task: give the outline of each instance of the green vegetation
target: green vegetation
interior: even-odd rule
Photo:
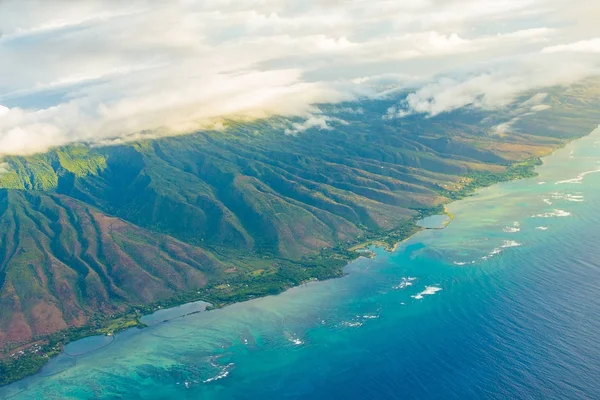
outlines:
[[[536,176],[535,167],[541,165],[542,162],[540,158],[535,157],[511,164],[502,173],[480,172],[466,175],[464,179],[464,184],[460,189],[446,192],[447,197],[453,200],[457,200],[473,193],[479,188],[487,187],[500,182],[528,178]]]
[[[83,146],[69,146],[55,150],[54,154],[59,164],[64,170],[72,173],[79,178],[89,174],[97,174],[106,168],[106,158],[101,154],[91,151],[90,148]]]
[[[72,328],[49,335],[33,345],[23,349],[6,349],[4,359],[0,359],[0,386],[13,382],[36,373],[53,357],[60,354],[65,344],[87,337],[104,334],[111,335],[132,327],[141,328],[145,326],[139,321],[139,313],[133,310],[122,315],[100,316],[92,319],[88,325],[78,328]]]
[[[47,363],[50,358],[61,353],[58,349],[51,351],[46,350],[44,346],[39,351],[44,353],[32,352],[28,352],[16,358],[11,357],[6,360],[0,361],[0,385],[4,385],[26,377],[36,373]]]
[[[70,146],[29,157],[5,157],[0,174],[0,310],[1,385],[34,372],[67,343],[85,336],[114,333],[140,324],[140,315],[194,300],[207,300],[216,307],[261,296],[275,294],[304,282],[342,276],[345,263],[359,255],[355,250],[374,244],[389,248],[418,231],[415,220],[444,211],[443,204],[500,181],[531,176],[540,156],[563,144],[566,139],[587,133],[596,123],[589,102],[580,104],[564,96],[553,104],[552,115],[540,113],[518,120],[528,130],[502,135],[490,134],[497,119],[473,109],[430,118],[414,116],[395,121],[381,118],[397,100],[370,100],[355,104],[321,106],[321,112],[332,116],[330,130],[310,129],[296,135],[284,134],[294,121],[273,118],[246,123],[225,120],[225,132],[206,132],[109,147]],[[577,120],[564,125],[550,119],[571,111],[580,106]],[[564,126],[564,130],[532,129],[543,120],[544,125]]]
[[[343,267],[350,261],[358,257],[359,253],[348,249],[347,245],[340,245],[334,248],[324,249],[317,255],[306,257],[300,261],[287,260],[272,264],[258,274],[254,274],[255,270],[246,275],[239,275],[223,281],[217,281],[206,287],[180,293],[172,297],[145,305],[130,306],[126,311],[108,316],[95,314],[85,326],[61,331],[40,339],[43,343],[38,343],[20,352],[12,348],[5,349],[5,359],[0,361],[0,385],[10,383],[36,373],[52,357],[58,355],[66,344],[88,336],[103,335],[113,335],[123,330],[134,327],[141,328],[146,327],[140,320],[141,316],[163,309],[174,307],[178,305],[201,300],[211,303],[213,308],[220,308],[230,304],[270,295],[275,295],[295,286],[312,281],[329,279],[343,276]],[[394,230],[387,232],[370,233],[352,243],[365,240],[359,246],[369,243],[383,243],[388,248],[420,230],[414,223],[418,219],[440,211],[436,208],[423,213]]]

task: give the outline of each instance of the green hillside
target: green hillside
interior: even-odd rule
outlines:
[[[399,99],[369,100],[349,104],[320,106],[318,117],[326,120],[328,129],[298,129],[305,120],[277,118],[247,122],[224,120],[225,129],[106,147],[74,145],[27,157],[5,157],[0,175],[0,333],[0,346],[9,350],[71,327],[87,327],[92,321],[149,304],[187,298],[182,294],[204,290],[220,303],[278,291],[307,279],[335,276],[349,256],[344,250],[359,242],[383,237],[395,242],[414,230],[412,219],[482,185],[530,174],[533,161],[573,138],[586,134],[598,124],[598,91],[582,87],[553,91],[547,101],[552,108],[516,119],[509,131],[498,132],[492,128],[515,117],[516,107],[492,114],[471,109],[431,118],[416,116],[399,119],[382,118]],[[236,284],[236,290],[217,292],[215,286]]]

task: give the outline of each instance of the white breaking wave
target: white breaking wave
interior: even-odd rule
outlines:
[[[515,233],[520,231],[520,224],[517,220],[516,222],[514,222],[512,226],[508,226],[503,229],[504,232],[509,233]]]
[[[415,295],[411,296],[412,298],[417,299],[423,299],[423,297],[429,295],[433,295],[438,292],[442,290],[442,288],[434,286],[426,286],[424,290],[421,292]]]
[[[521,246],[522,244],[516,241],[512,240],[505,240],[503,244],[499,247],[493,249],[488,255],[481,257],[482,260],[487,260],[496,255],[500,254],[502,251],[502,249]]]
[[[380,317],[377,315],[363,315],[362,318],[367,319],[376,319]]]
[[[571,212],[566,211],[558,209],[556,209],[551,212],[536,214],[537,215],[532,215],[532,218],[543,218],[562,217],[567,217],[572,215]]]
[[[284,335],[288,341],[296,345],[301,345],[304,343],[295,333],[291,332],[284,332]]]
[[[547,198],[542,199],[543,202],[549,205],[552,205],[553,204],[551,200]]]
[[[230,363],[224,367],[219,374],[211,378],[204,380],[203,383],[207,383],[221,379],[225,378],[229,375],[230,371],[234,366],[235,365],[234,363]],[[185,386],[188,387],[188,385]]]
[[[304,342],[294,334],[287,334],[285,335],[288,341],[296,345],[302,345]]]
[[[555,184],[566,184],[571,183],[576,184],[580,184],[582,183],[585,176],[593,173],[597,173],[600,172],[600,167],[599,169],[587,171],[580,174],[575,178],[559,181],[555,182]]]
[[[409,286],[412,286],[413,283],[411,283],[417,279],[413,277],[403,277],[401,281],[398,285],[397,285],[392,288],[396,290],[401,289],[403,289]]]
[[[501,253],[501,248],[494,248],[488,255],[481,257],[482,260],[486,260],[496,255]]]
[[[472,261],[464,262],[454,261],[453,264],[456,265],[461,266],[465,265],[474,264],[476,263],[476,261]]]
[[[363,323],[361,322],[357,322],[343,321],[342,324],[343,326],[350,327],[359,327],[363,325]]]
[[[583,202],[584,200],[584,196],[580,194],[572,194],[556,192],[552,194],[552,198],[555,199],[564,200],[574,202]]]
[[[544,226],[539,226],[535,228],[535,229],[544,231],[549,229],[548,227]]]
[[[501,248],[506,248],[517,247],[521,246],[521,243],[511,240],[505,240],[503,246],[502,244]]]

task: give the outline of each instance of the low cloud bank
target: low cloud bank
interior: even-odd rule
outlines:
[[[295,135],[309,128],[331,129],[332,123],[343,123],[314,113],[311,104],[339,102],[393,92],[396,88],[417,87],[388,117],[422,114],[430,116],[467,106],[492,109],[507,104],[522,92],[541,87],[570,84],[597,73],[600,29],[590,16],[599,9],[588,0],[561,1],[555,0],[486,0],[479,2],[460,0],[419,0],[408,3],[379,0],[351,0],[342,4],[334,1],[266,0],[259,3],[231,0],[186,1],[157,3],[150,0],[135,0],[127,2],[49,0],[42,2],[2,1],[0,7],[0,154],[30,154],[73,142],[114,143],[146,137],[180,134],[219,127],[222,117],[258,118],[273,115],[304,116],[305,120],[281,132]]]
[[[481,109],[491,110],[507,106],[515,101],[518,96],[538,88],[547,88],[555,86],[568,86],[600,73],[597,61],[592,59],[583,57],[576,60],[570,59],[566,60],[562,57],[542,55],[536,55],[497,67],[481,73],[473,73],[463,77],[442,77],[429,83],[410,93],[399,105],[388,110],[387,118],[401,118],[409,115],[422,114],[433,116],[468,106]]]

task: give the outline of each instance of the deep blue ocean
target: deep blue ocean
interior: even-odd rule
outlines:
[[[423,231],[397,247],[393,254],[375,248],[376,258],[362,258],[347,266],[347,277],[298,287],[280,295],[259,299],[162,323],[166,315],[202,308],[202,304],[187,305],[185,309],[165,311],[144,330],[132,329],[112,338],[91,338],[72,344],[37,375],[0,389],[0,399],[465,399],[600,399],[600,130],[546,157],[535,178],[496,185],[448,206],[456,218],[444,229]]]

